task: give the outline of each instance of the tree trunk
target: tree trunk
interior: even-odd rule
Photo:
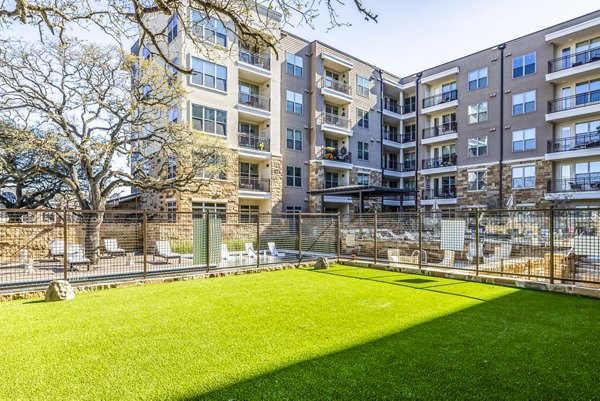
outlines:
[[[85,256],[90,259],[92,265],[98,265],[101,250],[100,237],[100,229],[103,222],[104,212],[90,212],[82,214],[82,222],[84,230],[85,244]]]

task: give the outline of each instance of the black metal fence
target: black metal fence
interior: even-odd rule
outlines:
[[[0,289],[40,286],[56,279],[67,279],[73,282],[100,281],[226,269],[259,268],[266,265],[299,263],[325,256],[338,261],[357,260],[386,265],[391,268],[443,269],[481,275],[509,276],[529,280],[600,287],[600,209],[467,210],[356,214],[264,214],[242,208],[240,213],[197,213],[130,211],[64,211],[60,210],[4,211],[0,212]]]

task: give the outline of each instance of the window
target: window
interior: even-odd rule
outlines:
[[[178,18],[177,14],[175,14],[168,20],[167,27],[167,33],[168,43],[170,43],[177,37],[178,31]]]
[[[513,95],[512,98],[513,108],[512,106],[513,115],[518,115],[533,112],[536,110],[536,100],[535,102],[536,95],[536,91],[535,90]]]
[[[176,201],[170,201],[166,203],[167,218],[167,222],[171,223],[175,223],[176,221],[176,212],[177,210]]]
[[[213,154],[201,163],[203,168],[199,168],[196,173],[195,178],[202,179],[212,179],[227,180],[227,175],[226,168],[228,162],[225,156],[216,154]]]
[[[299,77],[303,77],[303,58],[297,55],[289,53],[286,53],[286,59],[287,73]]]
[[[206,41],[223,47],[227,47],[227,32],[225,26],[222,21],[214,17],[208,18],[202,13],[200,11],[194,10],[192,14],[192,24],[193,33],[198,37]]]
[[[302,149],[302,131],[300,130],[296,130],[287,128],[287,148],[293,150],[297,150],[301,151]]]
[[[226,203],[206,202],[192,202],[192,211],[195,215],[199,214],[210,213],[214,215],[222,221],[225,222],[226,220]]]
[[[482,191],[487,189],[487,172],[484,170],[480,170],[476,171],[468,171],[468,191]]]
[[[226,136],[226,126],[227,112],[206,107],[194,104],[192,104],[192,125],[193,129],[207,133],[208,133]]]
[[[357,184],[359,185],[363,185],[368,186],[369,184],[369,174],[367,173],[358,173],[357,178]]]
[[[302,180],[301,175],[302,173],[301,168],[298,167],[288,166],[286,168],[286,180],[287,186],[292,187],[302,187]]]
[[[522,56],[513,58],[513,78],[517,78],[535,73],[536,69],[536,53],[532,52]]]
[[[575,62],[572,66],[576,66],[592,61],[597,60],[598,57],[600,57],[600,37],[599,37],[584,41],[576,44],[576,51]]]
[[[477,137],[468,139],[468,153],[469,157],[477,157],[484,156],[488,154],[488,139],[487,135],[482,137]]]
[[[168,179],[172,179],[176,178],[176,171],[177,167],[176,162],[176,157],[174,156],[170,156],[168,157],[167,166],[167,177]]]
[[[589,162],[577,163],[575,166],[575,179],[576,183],[580,185],[591,184],[597,185],[600,181],[600,161]]]
[[[302,114],[303,112],[303,95],[299,93],[288,90],[286,94],[286,111],[291,113]]]
[[[526,166],[522,167],[512,167],[512,188],[535,188],[535,166]]]
[[[370,84],[368,79],[360,76],[357,76],[357,91],[358,95],[365,97],[369,97],[369,88]]]
[[[300,206],[286,206],[286,213],[291,214],[297,214],[302,212],[302,207]],[[297,216],[288,216],[288,218],[294,218]]]
[[[488,67],[484,67],[476,70],[470,71],[468,74],[468,87],[469,91],[475,90],[481,88],[488,87]]]
[[[330,188],[337,187],[338,185],[338,173],[330,172],[325,172],[325,188]]]
[[[240,222],[243,223],[256,223],[257,221],[257,215],[259,212],[259,206],[257,205],[240,205]]]
[[[176,123],[178,122],[179,110],[177,107],[173,107],[175,108],[171,108],[168,112],[168,121],[172,123]]]
[[[369,128],[369,115],[368,111],[361,109],[357,109],[357,114],[358,126],[364,128]]]
[[[595,120],[597,121],[593,121],[575,124],[575,145],[578,146],[586,145],[591,143],[595,144],[600,142],[600,120]]]
[[[223,66],[194,57],[192,57],[192,69],[193,71],[191,79],[193,84],[199,85],[223,91],[227,91],[227,68]]]
[[[600,79],[599,79],[578,83],[576,85],[576,105],[581,105],[589,103],[596,103],[600,101]]]
[[[367,143],[362,142],[358,142],[358,159],[361,160],[369,160],[369,144]]]
[[[488,120],[488,104],[489,103],[485,102],[480,103],[468,106],[468,123],[470,124],[482,122]]]
[[[514,131],[512,135],[512,146],[513,152],[521,152],[526,151],[535,150],[536,146],[536,132],[535,128],[529,129]]]

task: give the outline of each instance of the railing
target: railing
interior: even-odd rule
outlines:
[[[249,177],[239,176],[239,189],[258,191],[265,192],[270,192],[270,179],[261,178],[255,177]]]
[[[600,174],[593,175],[587,174],[581,174],[571,179],[549,180],[547,182],[547,192],[553,193],[574,192],[579,192],[600,191]]]
[[[240,91],[239,96],[239,103],[247,106],[263,110],[270,111],[270,98],[268,97],[262,96],[255,94],[244,93]]]
[[[255,53],[240,49],[239,54],[239,60],[245,63],[253,65],[261,68],[266,70],[270,70],[270,58],[267,56],[265,56]]]
[[[402,171],[404,172],[408,172],[415,171],[416,167],[416,160],[405,160],[402,165]]]
[[[436,189],[424,190],[423,189],[422,198],[426,200],[439,199],[456,199],[456,189],[453,185],[448,188],[435,190]]]
[[[392,171],[395,171],[400,172],[401,170],[401,164],[396,161],[388,160],[384,160],[384,169]]]
[[[401,143],[401,139],[399,133],[396,131],[384,131],[383,139],[386,140],[398,143]]]
[[[548,72],[550,73],[564,70],[572,68],[592,62],[596,61],[600,61],[600,47],[595,49],[587,50],[583,51],[570,55],[557,58],[549,61],[548,64]]]
[[[457,165],[457,156],[454,152],[453,154],[444,155],[441,157],[436,158],[424,159],[422,162],[423,169],[427,169],[444,167],[455,166]]]
[[[352,124],[350,119],[344,117],[340,117],[339,115],[331,113],[323,112],[320,117],[320,124],[327,124],[337,126],[346,129],[352,129]]]
[[[600,133],[598,132],[591,133],[579,134],[575,136],[553,140],[547,140],[547,152],[549,153],[562,152],[585,149],[600,147]]]
[[[404,106],[402,108],[402,114],[408,114],[416,111],[416,103],[407,103],[409,104],[404,104]]]
[[[344,82],[330,78],[326,77],[322,77],[319,81],[319,87],[331,89],[337,92],[343,93],[348,95],[352,95],[352,87],[348,84]]]
[[[352,163],[352,157],[351,152],[347,152],[344,147],[340,150],[332,148],[324,147],[318,157],[323,160],[328,160],[341,162]]]
[[[401,106],[396,103],[391,103],[386,101],[385,103],[384,101],[384,110],[385,110],[398,114],[402,113],[401,112]]]
[[[416,140],[416,131],[412,131],[410,132],[405,132],[402,137],[402,143],[413,142]]]
[[[424,139],[429,138],[455,133],[457,132],[457,122],[448,122],[450,123],[445,123],[438,126],[423,129],[422,134]]]
[[[552,113],[562,111],[574,109],[600,103],[600,90],[595,90],[593,91],[587,92],[566,97],[560,98],[548,101],[548,113]]]
[[[422,100],[423,108],[431,107],[436,105],[455,100],[457,100],[457,90],[451,90],[453,91],[446,92],[428,97],[427,97]]]
[[[245,133],[238,133],[238,143],[240,147],[248,148],[262,151],[269,152],[270,150],[270,138],[265,138]]]

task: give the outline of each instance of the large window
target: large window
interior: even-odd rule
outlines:
[[[259,206],[257,205],[240,205],[240,222],[243,223],[255,223],[257,222],[257,218],[259,211]]]
[[[357,117],[358,123],[356,124],[360,127],[365,128],[369,128],[369,113],[367,110],[359,109],[357,107]]]
[[[576,53],[574,66],[584,64],[592,60],[597,60],[600,56],[600,37],[599,37],[577,43],[575,50]]]
[[[302,114],[303,112],[303,97],[301,93],[294,92],[287,90],[286,93],[286,111],[291,113]]]
[[[357,176],[357,184],[359,185],[363,185],[368,186],[369,184],[369,174],[367,173],[358,173]]]
[[[299,77],[303,77],[303,58],[297,55],[289,53],[286,53],[286,63],[287,73]]]
[[[195,10],[192,12],[193,34],[207,42],[222,46],[227,48],[227,31],[222,21],[213,17],[209,18],[200,11]]]
[[[369,160],[369,145],[368,143],[360,142],[359,140],[358,145],[358,159],[361,160]]]
[[[226,203],[210,202],[192,202],[192,210],[193,214],[197,214],[210,213],[220,219],[224,222],[226,221]]]
[[[223,91],[227,91],[227,68],[223,66],[194,57],[192,57],[192,69],[193,71],[191,81],[194,84]]]
[[[487,172],[484,170],[476,170],[472,171],[468,171],[468,191],[482,191],[487,189]]]
[[[325,186],[326,188],[330,188],[337,187],[338,185],[338,173],[332,172],[325,172]]]
[[[519,152],[535,150],[536,146],[536,131],[534,127],[530,129],[518,130],[513,132],[512,137],[512,146],[513,152]]]
[[[470,71],[468,74],[468,87],[469,91],[475,90],[481,88],[488,87],[488,67],[483,67],[476,70]]]
[[[178,18],[177,14],[175,14],[168,20],[167,27],[167,33],[168,43],[170,43],[177,37],[178,33]]]
[[[536,53],[532,52],[522,56],[514,57],[512,62],[513,70],[513,78],[516,78],[532,74],[536,72]]]
[[[482,122],[488,120],[488,101],[468,106],[468,123],[470,124]]]
[[[477,157],[484,156],[488,154],[488,136],[483,136],[481,137],[477,137],[468,139],[468,153],[469,157]]]
[[[585,122],[575,124],[575,144],[578,146],[586,145],[590,143],[600,143],[600,119],[595,121]]]
[[[167,221],[170,223],[175,223],[176,221],[177,214],[176,213],[177,210],[176,201],[168,201],[166,204],[167,217]]]
[[[357,93],[359,96],[368,97],[369,95],[369,88],[370,84],[368,79],[360,76],[357,76]]]
[[[590,81],[577,83],[575,88],[576,92],[576,105],[581,105],[589,103],[595,103],[600,102],[600,79],[596,79]]]
[[[177,166],[176,157],[174,156],[170,156],[168,157],[167,168],[167,177],[168,179],[172,179],[176,178],[177,172]]]
[[[227,112],[202,106],[200,105],[192,104],[192,123],[193,129],[207,133],[208,133],[226,136],[226,128]]]
[[[288,166],[286,168],[286,182],[287,186],[292,187],[301,187],[302,185],[302,169],[298,167]]]
[[[196,171],[195,178],[200,179],[212,179],[227,180],[227,160],[225,156],[216,154],[213,154],[206,159],[202,164],[204,165]]]
[[[520,167],[512,167],[512,188],[535,188],[535,166],[524,166]]]
[[[300,130],[296,130],[287,128],[287,148],[293,150],[302,150],[302,131]]]
[[[512,111],[512,115],[518,115],[533,112],[536,110],[536,92],[534,89],[533,91],[523,92],[525,93],[514,94],[512,97],[512,104],[513,102]]]
[[[594,161],[590,162],[577,163],[575,166],[575,179],[578,184],[600,184],[600,161]]]

